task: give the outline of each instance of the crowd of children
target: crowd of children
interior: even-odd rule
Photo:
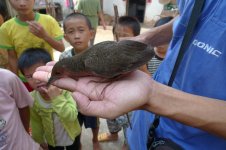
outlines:
[[[9,0],[12,7],[16,11],[18,15],[2,24],[0,32],[0,49],[6,49],[8,53],[8,61],[10,70],[16,74],[19,74],[20,78],[24,81],[25,85],[29,86],[28,85],[25,79],[22,74],[18,72],[18,68],[17,61],[20,56],[25,49],[32,47],[38,47],[46,49],[53,57],[53,48],[61,52],[64,51],[64,45],[62,40],[63,38],[63,33],[59,25],[55,19],[49,15],[44,14],[40,14],[33,11],[35,0],[21,1],[13,0]]]
[[[5,50],[8,54],[9,71],[5,69],[0,69],[1,78],[0,83],[1,90],[0,91],[0,149],[35,150],[73,150],[78,150],[82,149],[81,136],[81,128],[84,123],[85,128],[91,128],[93,135],[92,141],[94,150],[101,149],[99,142],[111,140],[117,140],[118,132],[123,128],[124,134],[129,126],[128,118],[124,116],[111,120],[107,120],[107,122],[110,133],[103,133],[98,136],[99,128],[99,118],[84,115],[79,112],[70,92],[63,90],[51,85],[47,87],[46,83],[33,79],[32,75],[35,71],[37,67],[42,66],[53,60],[53,49],[62,52],[59,59],[71,57],[84,51],[90,46],[90,42],[94,39],[96,30],[92,26],[90,21],[87,16],[81,13],[73,13],[68,15],[63,22],[63,32],[55,19],[48,15],[33,12],[34,0],[21,1],[13,0],[9,0],[12,7],[16,10],[18,15],[2,24],[0,28],[0,48]],[[118,19],[119,24],[113,28],[113,33],[118,34],[119,38],[124,37],[131,37],[139,35],[141,27],[139,21],[133,17],[123,16]],[[63,37],[73,48],[64,52]],[[149,74],[146,64],[139,69]],[[126,140],[126,135],[123,149],[127,149]],[[29,126],[31,129],[31,138],[29,135]],[[24,84],[30,92],[30,95],[24,86]],[[133,115],[130,112],[129,116]],[[20,79],[25,83],[23,84]]]

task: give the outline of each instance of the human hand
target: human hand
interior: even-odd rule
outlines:
[[[35,21],[27,21],[27,22],[29,25],[29,29],[31,33],[40,38],[43,39],[47,36],[47,34],[45,30],[42,26],[42,25]]]
[[[100,83],[97,81],[103,81],[103,79],[95,77],[81,77],[76,81],[70,78],[62,78],[58,80],[53,83],[54,85],[67,90],[71,91],[73,97],[76,101],[78,105],[79,111],[87,115],[97,116],[105,118],[114,118],[118,116],[126,113],[135,109],[140,109],[144,108],[149,100],[151,92],[152,87],[151,86],[152,81],[148,75],[140,71],[135,71],[111,83]],[[39,67],[33,75],[33,78],[43,81],[47,82],[54,63],[50,62],[47,66],[43,66]]]
[[[48,150],[48,144],[46,143],[41,143],[40,145],[43,150]]]
[[[44,96],[45,94],[47,99],[45,100],[51,100],[58,96],[62,93],[62,89],[58,88],[58,87],[51,85],[47,88],[48,87],[40,87],[42,88],[42,92],[41,92]]]

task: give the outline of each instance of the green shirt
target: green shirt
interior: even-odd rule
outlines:
[[[87,16],[88,18],[91,22],[92,27],[95,29],[97,28],[98,24],[98,13],[102,11],[101,10],[100,0],[78,0],[78,1],[75,7],[75,10],[77,10]]]
[[[36,91],[31,92],[32,98],[33,96],[34,102],[33,107],[29,110],[31,110],[31,119],[32,137],[36,142],[41,144],[46,142],[50,145],[52,146],[56,146],[56,142],[54,133],[54,129],[53,114],[54,112],[58,117],[69,137],[74,141],[75,137],[79,135],[81,133],[81,129],[77,118],[78,113],[74,99],[72,97],[70,92],[63,90],[62,94],[53,99],[49,102],[51,106],[52,107],[47,108],[43,107],[42,103],[40,99],[41,95]]]
[[[17,57],[19,58],[22,53],[28,48],[37,47],[39,48],[43,48],[47,50],[53,58],[53,48],[44,40],[34,35],[29,31],[29,24],[20,20],[16,17],[15,17],[11,19],[2,24],[0,28],[0,48],[3,49],[8,50],[12,50],[16,51]],[[54,18],[49,15],[35,13],[35,21],[42,25],[42,26],[48,34],[56,40],[62,40],[63,38],[63,32],[58,23]],[[19,75],[22,81],[26,81],[24,77],[20,72]]]
[[[53,58],[53,48],[44,40],[37,37],[30,32],[28,23],[21,21],[16,17],[13,18],[5,22],[0,28],[0,48],[2,49],[11,50],[15,50],[18,58],[26,48],[37,47],[46,49],[51,55]],[[52,37],[57,40],[62,40],[63,38],[63,32],[55,19],[49,15],[35,13],[35,21],[42,25],[42,26],[48,34]]]

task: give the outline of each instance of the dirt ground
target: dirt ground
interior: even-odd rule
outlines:
[[[124,140],[124,136],[122,130],[121,130],[118,135],[119,135],[119,139],[117,141],[107,142],[102,142],[100,143],[102,150],[121,150]],[[113,26],[107,26],[107,28],[105,31],[102,26],[99,26],[97,30],[96,38],[95,39],[95,43],[98,43],[102,41],[113,40],[112,27]],[[92,133],[91,129],[85,129],[83,126],[82,133],[81,141],[82,143],[82,149],[85,150],[93,150],[92,141]],[[107,124],[105,119],[100,118],[100,128],[99,133],[109,132],[108,131]],[[60,53],[60,52],[55,51],[54,54],[54,59],[57,60],[58,60]],[[71,48],[69,44],[65,41],[64,41],[66,49],[67,49]],[[147,28],[142,28],[141,32],[143,32],[147,30]]]

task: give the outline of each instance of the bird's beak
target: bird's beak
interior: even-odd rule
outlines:
[[[57,77],[53,77],[51,76],[48,81],[47,83],[47,87],[51,86],[49,85],[51,84],[58,79]]]

